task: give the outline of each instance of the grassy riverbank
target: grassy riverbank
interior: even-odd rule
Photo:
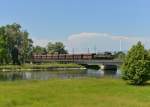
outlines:
[[[52,63],[46,63],[44,64],[31,64],[17,65],[1,65],[0,67],[0,71],[5,70],[9,70],[7,71],[11,70],[9,71],[14,70],[30,70],[28,71],[33,70],[39,70],[37,69],[49,70],[54,69],[55,70],[60,69],[64,69],[79,68],[85,68],[83,66],[76,64],[71,63],[67,64]]]
[[[59,79],[55,79],[44,81],[26,81],[4,82],[0,82],[0,106],[3,107],[149,107],[150,105],[150,85],[138,87],[139,86],[133,86],[125,84],[122,80],[116,79],[102,78],[104,79],[93,79],[85,78],[83,79],[65,79],[63,80]]]

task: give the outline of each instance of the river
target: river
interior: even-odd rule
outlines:
[[[47,80],[51,78],[59,78],[63,79],[76,78],[83,78],[87,77],[96,78],[108,77],[119,78],[120,76],[120,71],[118,70],[119,71],[107,70],[108,71],[98,70],[88,69],[86,70],[74,70],[70,71],[64,70],[59,71],[61,70],[53,71],[54,70],[50,71],[36,71],[28,72],[30,71],[24,72],[26,71],[21,72],[19,71],[15,72],[17,71],[5,72],[0,72],[0,80],[2,81],[6,81],[23,80]]]

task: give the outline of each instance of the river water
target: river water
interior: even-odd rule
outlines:
[[[37,71],[27,72],[29,71],[25,72],[26,71],[21,72],[17,71],[16,73],[16,71],[8,72],[0,72],[0,80],[6,81],[23,80],[47,80],[51,78],[59,78],[63,79],[74,78],[83,78],[87,77],[96,78],[101,78],[106,77],[119,78],[120,76],[120,71],[118,70],[119,71],[109,70],[105,71],[99,70],[88,69],[86,70],[74,70],[70,71],[66,70],[49,71]]]

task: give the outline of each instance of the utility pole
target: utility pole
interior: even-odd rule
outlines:
[[[89,47],[88,49],[88,55],[90,52]]]
[[[94,49],[95,54],[97,50],[96,45],[95,44]]]
[[[74,54],[74,47],[72,50],[72,54]]]
[[[74,47],[72,50],[73,58],[73,63],[74,61]]]
[[[120,38],[120,46],[119,44],[120,48],[120,53],[122,50],[122,40]]]

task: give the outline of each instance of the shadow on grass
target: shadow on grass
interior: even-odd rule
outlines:
[[[150,86],[150,82],[146,82],[142,84],[136,84],[128,82],[127,81],[127,85],[139,87],[143,86],[141,87],[146,86]]]
[[[150,86],[150,83],[148,82],[144,83],[139,86]]]

